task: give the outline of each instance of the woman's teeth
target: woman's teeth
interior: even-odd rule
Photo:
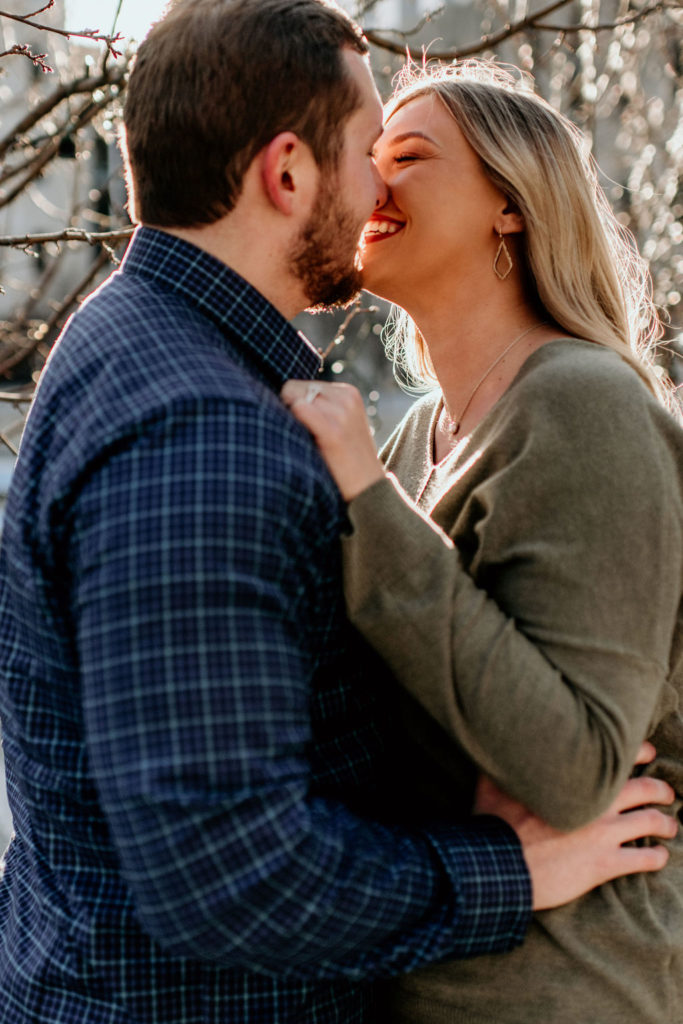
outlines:
[[[382,221],[377,223],[372,224],[366,228],[365,235],[381,234],[394,234],[404,225],[394,222]]]

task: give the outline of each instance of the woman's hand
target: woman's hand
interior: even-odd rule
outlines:
[[[678,823],[675,818],[656,809],[652,804],[667,805],[673,802],[676,794],[666,782],[642,775],[628,780],[609,809],[593,822],[570,833],[563,833],[551,827],[501,791],[486,777],[480,776],[474,807],[475,814],[491,814],[503,818],[518,834],[532,879],[534,910],[541,910],[562,905],[615,878],[630,874],[660,870],[668,861],[668,851],[662,845],[642,846],[622,845],[648,837],[671,839],[677,834]],[[648,763],[654,757],[654,747],[644,744],[635,763]]]
[[[281,391],[282,400],[292,413],[311,433],[344,499],[348,502],[386,474],[378,457],[360,392],[349,384],[296,380],[289,380]]]

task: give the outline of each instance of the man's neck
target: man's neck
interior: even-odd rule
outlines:
[[[286,319],[291,320],[304,309],[307,303],[299,282],[287,267],[279,254],[279,246],[270,243],[267,233],[259,232],[252,220],[243,225],[237,223],[240,219],[236,212],[211,224],[194,227],[176,227],[159,229],[196,246],[227,265],[261,293]]]

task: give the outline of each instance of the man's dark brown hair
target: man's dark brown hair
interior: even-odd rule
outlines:
[[[310,147],[320,167],[334,167],[341,151],[344,122],[360,104],[359,93],[341,58],[345,46],[363,54],[369,49],[359,29],[341,9],[326,0],[177,0],[164,19],[155,26],[141,46],[129,84],[125,110],[123,147],[127,168],[132,219],[161,227],[190,227],[213,222],[232,209],[241,191],[244,173],[257,153],[282,131],[292,130]]]

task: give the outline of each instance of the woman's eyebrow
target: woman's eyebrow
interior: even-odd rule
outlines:
[[[389,138],[386,137],[386,128],[384,137],[383,135],[383,140],[389,145],[397,144],[405,141],[411,138],[420,138],[434,145],[438,145],[435,140],[424,132],[417,130],[411,130]]]

